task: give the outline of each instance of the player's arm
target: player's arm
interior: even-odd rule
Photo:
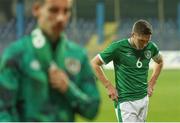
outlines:
[[[91,62],[92,66],[95,71],[98,78],[102,83],[104,86],[105,87],[107,88],[110,84],[111,86],[111,83],[108,79],[103,71],[102,67],[103,63],[102,59],[101,61],[98,54],[97,56],[94,57]]]
[[[159,76],[163,66],[163,59],[161,54],[157,54],[157,55],[153,57],[153,59],[155,63],[153,67],[153,71],[149,82],[148,85],[148,95],[151,96],[152,96],[152,95],[154,88],[154,87]]]
[[[81,78],[78,83],[80,83],[78,85],[70,79],[64,71],[56,68],[55,67],[49,71],[49,74],[51,82],[52,87],[56,88],[57,89],[62,93],[63,93],[71,105],[74,109],[74,111],[85,117],[89,119],[93,119],[96,115],[98,111],[100,102],[100,97],[99,92],[96,85],[94,73],[93,73],[88,59],[87,56],[84,56],[84,60],[83,58],[80,74],[81,75],[80,78]]]
[[[17,70],[15,68],[16,64],[15,60],[11,59],[7,60],[8,61],[4,60],[4,57],[2,57],[0,64],[0,121],[3,122],[8,122],[15,121],[14,117],[16,117],[15,115],[17,114],[13,113],[16,109],[16,101],[17,93],[18,83],[17,76],[18,78]]]
[[[116,101],[118,100],[118,95],[117,91],[110,81],[109,81],[104,72],[102,68],[103,63],[103,59],[102,61],[100,55],[98,55],[94,57],[91,62],[93,68],[96,73],[97,78],[101,81],[105,88],[107,88],[109,97],[113,100],[117,100]]]

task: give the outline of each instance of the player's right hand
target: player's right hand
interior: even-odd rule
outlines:
[[[113,100],[114,101],[118,101],[118,93],[115,87],[111,84],[110,84],[106,87],[107,89],[109,98]]]

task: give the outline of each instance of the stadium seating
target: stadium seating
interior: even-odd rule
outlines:
[[[159,46],[161,50],[180,50],[180,35],[177,28],[177,23],[174,21],[169,19],[164,22],[163,29],[161,29],[161,25],[157,19],[151,19],[153,18],[149,19],[148,20],[152,23],[153,27],[153,33],[152,40],[156,42]],[[68,38],[75,41],[81,45],[84,46],[86,45],[92,36],[92,35],[97,34],[96,31],[96,25],[95,20],[93,21],[86,21],[82,19],[78,19],[74,24],[75,20],[70,22],[66,31]],[[16,40],[16,19],[11,19],[10,21],[5,24],[0,24],[0,54],[3,49],[12,41]],[[133,24],[136,19],[132,19],[130,18],[128,19],[123,19],[121,20],[121,24],[118,30],[117,35],[117,39],[126,38],[130,36],[131,29]],[[25,31],[24,35],[29,34],[36,25],[35,19],[31,18],[26,18],[25,25]]]

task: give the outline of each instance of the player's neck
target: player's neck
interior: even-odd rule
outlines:
[[[47,37],[51,42],[52,43],[57,43],[59,41],[60,37],[58,36],[54,37],[56,36],[53,36],[47,35]]]
[[[60,37],[58,34],[58,36],[51,34],[49,34],[42,30],[43,34],[51,43],[55,43],[59,41]]]

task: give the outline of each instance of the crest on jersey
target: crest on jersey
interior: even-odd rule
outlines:
[[[145,57],[148,59],[150,59],[152,55],[150,50],[148,50],[144,52]]]
[[[79,60],[74,58],[66,58],[65,61],[65,65],[68,72],[74,75],[78,74],[79,73],[81,69],[81,65]]]

